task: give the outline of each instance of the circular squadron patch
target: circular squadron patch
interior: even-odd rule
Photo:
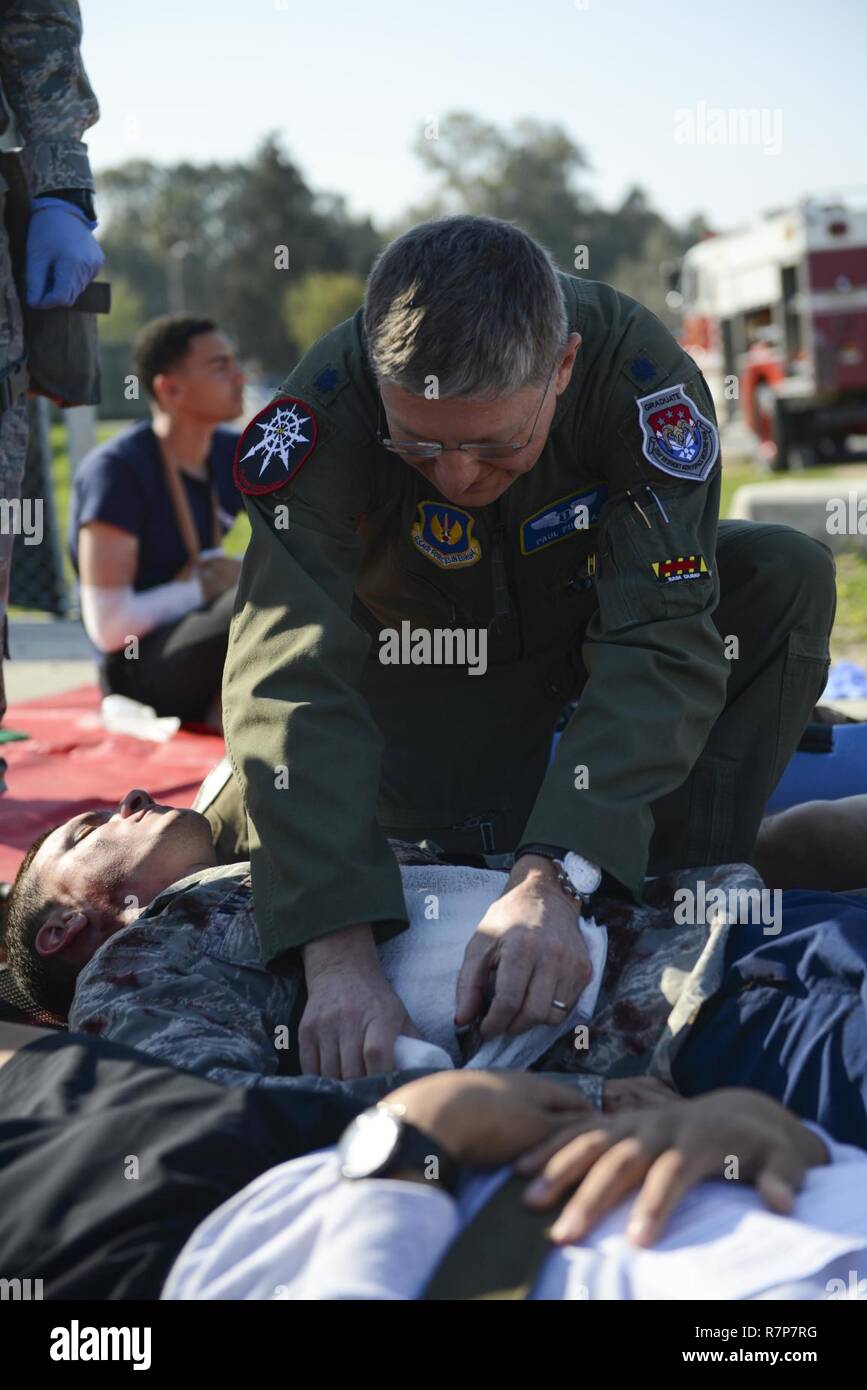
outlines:
[[[236,448],[234,464],[234,479],[241,492],[250,495],[267,494],[284,486],[300,469],[314,448],[318,433],[315,413],[305,402],[297,398],[281,397],[269,403],[246,426]]]
[[[636,400],[642,436],[642,452],[655,467],[673,476],[703,482],[712,470],[719,454],[719,440],[715,425],[702,415],[686,393],[682,383]]]

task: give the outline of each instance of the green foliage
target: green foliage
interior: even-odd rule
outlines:
[[[314,270],[365,274],[381,243],[369,220],[351,218],[340,195],[315,194],[273,136],[269,136],[249,163],[163,166],[139,159],[100,174],[100,200],[107,228],[103,242],[110,278],[130,287],[139,300],[143,320],[165,312],[187,310],[211,315],[236,340],[243,362],[267,376],[279,378],[289,370],[299,354],[299,344],[287,330],[281,313],[285,290]],[[123,326],[114,327],[114,313],[108,318],[108,338],[118,342]],[[121,293],[121,316],[129,326],[130,306]]]
[[[303,355],[323,334],[355,313],[364,298],[365,281],[353,272],[312,272],[296,285],[288,289],[284,298],[283,317],[286,329]]]
[[[143,298],[131,285],[128,279],[119,273],[113,277],[111,289],[111,312],[103,321],[99,335],[101,345],[124,346],[129,344],[146,320]]]
[[[105,343],[123,347],[141,322],[164,312],[188,310],[211,315],[235,340],[245,365],[275,381],[283,378],[315,337],[357,307],[356,293],[386,237],[368,219],[351,216],[341,195],[313,190],[275,136],[270,135],[249,162],[163,165],[139,159],[99,174],[100,208],[107,228],[103,243],[114,288],[114,309],[102,329]],[[617,209],[599,208],[584,186],[590,167],[586,153],[560,126],[523,118],[506,130],[461,110],[420,131],[413,148],[432,178],[433,194],[426,205],[408,210],[391,235],[427,217],[456,212],[493,215],[518,223],[550,250],[561,268],[613,283],[673,323],[665,304],[661,264],[678,257],[705,229],[699,218],[676,230],[651,208],[642,189],[632,188]]]
[[[517,121],[508,133],[463,111],[444,116],[437,129],[422,128],[413,150],[435,179],[435,196],[423,207],[411,209],[401,221],[399,231],[423,218],[459,212],[497,216],[517,223],[548,248],[562,269],[609,282],[637,298],[670,323],[674,320],[664,301],[665,288],[661,272],[662,263],[679,257],[704,231],[704,223],[696,217],[684,230],[673,229],[649,204],[643,189],[632,187],[619,207],[610,212],[597,206],[580,184],[590,167],[583,149],[573,142],[562,127],[525,119]]]

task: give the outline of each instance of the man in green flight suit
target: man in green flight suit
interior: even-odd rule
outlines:
[[[396,1035],[415,1031],[382,975],[375,945],[407,921],[398,868],[385,837],[431,840],[452,856],[517,854],[505,891],[477,925],[458,980],[456,1024],[484,1015],[483,1038],[562,1020],[586,984],[590,966],[576,926],[576,897],[588,899],[604,875],[639,901],[646,872],[749,859],[766,800],[792,753],[824,683],[835,600],[833,561],[827,548],[788,527],[719,521],[720,459],[712,402],[697,366],[650,311],[610,287],[558,273],[544,249],[511,223],[460,215],[415,227],[386,248],[370,276],[363,310],[316,343],[241,438],[235,470],[252,522],[224,674],[224,717],[230,756],[246,805],[256,911],[265,960],[279,971],[300,949],[309,992],[300,1032],[303,1070],[346,1078],[389,1068]],[[549,767],[552,733],[566,701],[580,697]]]

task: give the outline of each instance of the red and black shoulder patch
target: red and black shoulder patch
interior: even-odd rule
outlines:
[[[234,478],[239,491],[248,495],[266,494],[280,489],[298,473],[315,447],[318,435],[318,427],[314,410],[305,402],[297,398],[279,397],[268,404],[252,418],[245,428],[237,445],[234,462]]]

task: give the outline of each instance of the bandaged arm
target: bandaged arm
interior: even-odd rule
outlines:
[[[194,575],[184,580],[175,580],[137,593],[131,586],[106,587],[81,584],[80,593],[83,624],[90,640],[105,654],[120,650],[131,637],[142,637],[162,625],[179,619],[203,604],[204,596],[199,576]]]

